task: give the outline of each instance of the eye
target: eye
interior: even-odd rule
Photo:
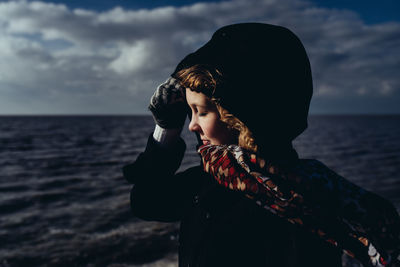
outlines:
[[[205,116],[209,113],[205,112],[200,112],[199,115],[201,117]]]

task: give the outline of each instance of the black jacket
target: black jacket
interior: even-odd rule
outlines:
[[[230,191],[217,184],[200,166],[190,168],[183,172],[175,174],[181,162],[186,147],[182,139],[175,149],[167,150],[159,147],[150,136],[145,152],[141,153],[135,162],[124,167],[124,177],[134,184],[131,193],[131,205],[134,215],[142,219],[167,222],[180,221],[179,252],[179,266],[275,266],[279,267],[292,266],[341,266],[341,252],[337,249],[285,221],[270,214],[250,200],[236,192]]]

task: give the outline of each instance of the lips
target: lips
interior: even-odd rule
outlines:
[[[211,143],[207,140],[202,140],[203,145],[207,145]]]

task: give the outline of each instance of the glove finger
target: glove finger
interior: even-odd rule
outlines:
[[[185,102],[186,100],[186,88],[179,83],[177,87],[175,87],[175,89],[176,97],[180,99],[178,100],[181,101]]]
[[[166,95],[168,92],[168,87],[169,87],[167,83],[163,83],[159,85],[154,94],[154,96],[156,100],[159,104],[168,104]]]
[[[161,93],[161,97],[160,98],[163,104],[170,104],[170,93],[167,87],[163,86],[162,89]]]
[[[182,92],[184,87],[181,85],[179,81],[173,78],[171,78],[168,83],[169,87],[167,90],[168,96],[168,103],[184,102],[183,92],[182,94]]]
[[[160,96],[161,98],[161,91],[159,86],[153,94],[150,101],[150,105],[154,107],[156,107],[161,101]]]

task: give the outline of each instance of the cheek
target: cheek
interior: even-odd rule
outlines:
[[[214,122],[214,123],[210,133],[209,133],[212,137],[214,139],[220,144],[227,144],[234,143],[234,138],[232,132],[227,128],[226,124],[222,122],[219,120],[218,120]]]
[[[206,136],[211,137],[214,135],[217,130],[216,128],[215,130],[215,124],[212,122],[214,121],[206,120],[201,124],[201,127],[203,131]]]
[[[215,116],[212,114],[209,115],[209,116],[201,121],[200,125],[205,135],[210,138],[214,137],[220,131],[218,123],[219,120],[217,116]]]

